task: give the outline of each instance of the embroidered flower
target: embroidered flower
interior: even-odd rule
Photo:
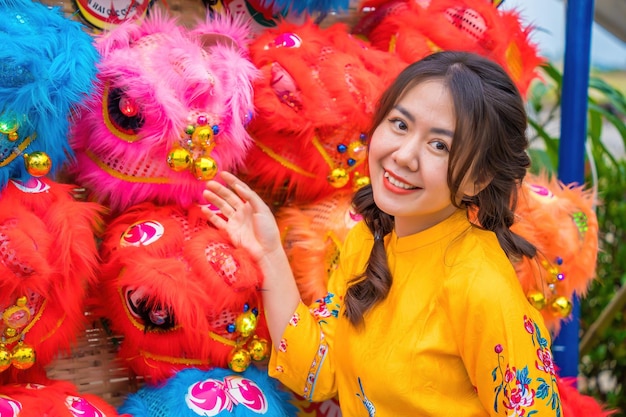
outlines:
[[[300,317],[298,313],[294,313],[289,322],[289,325],[296,327],[300,320]]]
[[[279,344],[278,350],[281,352],[286,352],[287,348],[287,342],[285,338],[281,339],[281,340]]]
[[[503,402],[506,408],[514,412],[513,416],[524,416],[526,412],[526,408],[534,405],[535,399],[535,391],[528,388],[528,385],[522,384],[518,384],[510,390],[505,390],[504,394],[505,398]]]
[[[336,318],[338,317],[339,309],[339,304],[333,302],[335,295],[329,292],[326,296],[316,301],[315,304],[311,306],[310,311],[318,322],[324,323],[325,319],[333,317]]]
[[[502,354],[505,349],[501,344],[495,345],[494,351],[498,356],[498,363],[492,372],[492,378],[494,382],[501,381],[495,388],[494,409],[497,413],[501,404],[507,411],[508,417],[529,417],[539,412],[535,407],[538,400],[543,400],[547,406],[554,410],[556,416],[561,417],[561,402],[556,387],[556,374],[552,354],[549,348],[547,339],[542,337],[540,328],[531,318],[524,316],[523,324],[526,331],[531,337],[533,345],[537,347],[537,354],[538,360],[535,361],[535,368],[547,375],[547,379],[540,376],[533,379],[530,375],[529,369],[527,365],[522,368],[510,365]]]
[[[554,364],[552,355],[550,351],[545,349],[537,349],[537,355],[540,360],[535,362],[537,369],[543,371],[552,375],[556,375],[556,370]]]
[[[535,329],[534,326],[534,324],[531,319],[530,319],[526,316],[524,316],[524,326],[527,332],[531,334],[533,334]]]

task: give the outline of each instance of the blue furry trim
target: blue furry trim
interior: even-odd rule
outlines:
[[[349,4],[349,0],[269,0],[261,0],[260,4],[266,8],[270,7],[273,12],[278,13],[286,11],[299,15],[305,13],[309,13],[322,12],[320,13],[336,12],[348,10]]]
[[[247,370],[241,373],[221,368],[204,371],[193,368],[181,370],[160,386],[146,386],[134,394],[129,395],[118,411],[136,417],[197,417],[201,415],[245,417],[257,417],[261,415],[272,417],[284,417],[295,416],[298,410],[292,403],[294,396],[280,387],[277,381],[269,377],[266,371],[258,369],[254,366],[249,366]]]
[[[0,132],[0,170],[0,189],[4,188],[9,179],[27,180],[31,177],[26,170],[23,157],[18,156],[8,163],[4,163],[11,153],[18,154],[17,148],[25,137],[36,137],[21,155],[39,151],[47,153],[52,162],[52,176],[73,156],[68,143],[68,134],[72,112],[91,91],[96,75],[96,64],[99,57],[92,39],[81,23],[67,19],[58,7],[51,8],[35,1],[27,0],[0,0],[0,90],[0,121],[15,121],[18,126],[18,141],[9,141],[6,133]]]

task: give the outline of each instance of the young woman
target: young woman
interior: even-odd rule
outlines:
[[[265,277],[263,295],[266,318],[274,344],[268,372],[293,390],[313,401],[338,396],[344,416],[473,416],[561,416],[561,407],[548,334],[539,312],[527,302],[510,260],[535,256],[533,245],[511,232],[516,192],[530,163],[527,153],[526,116],[521,96],[501,67],[474,54],[441,51],[407,67],[383,95],[373,122],[369,152],[371,185],[357,191],[353,204],[364,220],[352,229],[345,242],[337,271],[331,276],[326,297],[307,307],[300,300],[272,212],[252,190],[231,174],[222,174],[225,186],[209,181],[204,197],[220,209],[222,217],[207,210],[208,219],[228,232],[234,244],[247,248],[259,262]]]

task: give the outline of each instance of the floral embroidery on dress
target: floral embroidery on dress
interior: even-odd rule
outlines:
[[[315,382],[320,371],[325,358],[328,351],[328,344],[326,340],[323,332],[321,332],[320,337],[320,341],[316,355],[311,365],[303,391],[304,397],[310,401],[312,400]]]
[[[332,317],[336,318],[338,317],[340,305],[337,303],[333,303],[333,300],[336,294],[328,293],[326,296],[318,300],[312,305],[310,310],[313,315],[318,322],[324,323],[326,318]]]
[[[492,370],[492,377],[495,383],[499,378],[500,382],[495,389],[494,409],[497,413],[500,405],[505,406],[508,417],[529,417],[539,412],[532,408],[537,401],[543,401],[555,411],[557,417],[561,417],[561,403],[556,387],[556,372],[551,352],[549,348],[547,339],[541,336],[540,329],[534,321],[524,315],[524,329],[531,335],[533,344],[537,349],[537,358],[535,362],[535,368],[546,375],[534,379],[529,376],[528,365],[518,368],[507,363],[505,366],[504,347],[498,343],[493,349],[498,356],[498,365]]]

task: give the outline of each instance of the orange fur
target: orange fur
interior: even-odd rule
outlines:
[[[538,291],[546,297],[547,305],[542,310],[546,323],[554,330],[558,330],[561,317],[552,313],[550,307],[551,301],[560,295],[570,300],[574,293],[584,297],[590,282],[595,278],[595,272],[598,247],[598,225],[595,213],[593,192],[583,186],[561,184],[557,179],[544,175],[528,175],[520,191],[516,213],[516,222],[511,229],[537,246],[538,253],[537,258],[532,260],[524,260],[516,265],[517,272],[525,292]],[[574,216],[584,215],[586,219],[586,230],[581,231],[574,221]],[[564,280],[555,279],[553,272],[563,273]],[[557,258],[562,260],[560,266]]]
[[[79,393],[78,388],[69,381],[56,381],[48,380],[37,384],[30,383],[9,385],[0,387],[0,402],[11,402],[19,404],[22,410],[18,413],[20,417],[40,417],[44,416],[63,417],[74,417],[78,415],[91,416],[102,415],[106,417],[119,416],[114,407],[110,405],[104,400],[96,395]],[[96,412],[94,408],[100,412]]]
[[[355,215],[351,208],[351,193],[339,192],[327,198],[308,205],[294,206],[286,206],[277,211],[276,218],[282,234],[283,245],[287,254],[303,301],[308,305],[325,295],[327,281],[333,270],[337,268],[338,256],[345,237],[355,223]]]

